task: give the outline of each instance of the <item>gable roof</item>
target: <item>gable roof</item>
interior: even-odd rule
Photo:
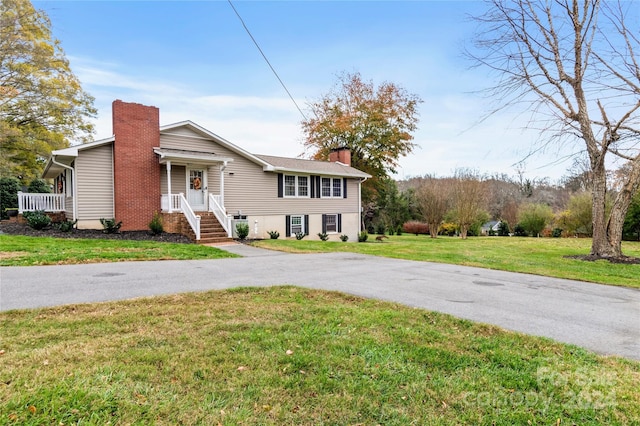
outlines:
[[[264,155],[256,155],[257,157],[273,166],[273,171],[280,172],[313,173],[311,174],[340,176],[358,178],[368,178],[372,176],[357,169],[338,162],[333,162],[283,157]]]
[[[262,167],[265,172],[287,172],[337,176],[356,178],[369,178],[371,175],[339,162],[334,162],[252,154],[245,150],[190,120],[179,122],[159,127],[160,134],[170,134],[172,130],[186,128],[206,139],[210,139],[237,154]],[[51,178],[56,176],[69,167],[80,151],[115,142],[115,135],[111,137],[59,150],[53,151],[45,166],[43,177]],[[231,159],[218,157],[209,153],[200,153],[193,151],[174,150],[157,148],[154,151],[161,156],[200,159],[208,161],[231,161]]]

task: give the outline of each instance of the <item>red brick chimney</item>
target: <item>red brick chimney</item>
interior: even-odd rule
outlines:
[[[112,103],[113,131],[115,136],[114,149],[114,193],[115,219],[122,222],[122,230],[147,230],[150,222],[155,211],[160,211],[160,166],[152,148],[160,146],[159,121],[159,108],[133,103],[127,103],[117,100]]]
[[[342,147],[340,148],[332,149],[330,153],[329,160],[331,162],[340,162],[348,166],[351,166],[351,153],[349,149],[350,148]]]

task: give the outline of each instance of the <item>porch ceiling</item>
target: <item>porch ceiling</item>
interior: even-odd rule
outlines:
[[[232,162],[233,158],[219,156],[211,152],[206,152],[183,150],[163,148],[154,148],[154,152],[159,156],[159,164],[165,164],[169,161],[176,164],[193,163],[206,165],[211,164],[218,164],[224,162]]]

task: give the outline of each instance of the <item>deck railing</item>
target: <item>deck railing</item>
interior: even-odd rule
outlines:
[[[24,193],[20,191],[18,193],[18,211],[20,214],[26,211],[60,212],[65,210],[65,194],[35,193]]]
[[[209,194],[209,210],[213,212],[218,221],[227,233],[228,237],[232,238],[232,232],[231,219],[226,213],[224,206],[223,195],[217,195]]]

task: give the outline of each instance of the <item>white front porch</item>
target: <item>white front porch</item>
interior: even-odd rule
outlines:
[[[200,240],[201,234],[201,216],[197,214],[194,208],[189,202],[183,192],[178,194],[163,194],[161,197],[161,206],[162,212],[169,213],[182,213],[191,227],[196,237],[196,240]],[[228,238],[232,237],[231,216],[227,215],[224,205],[224,197],[221,195],[216,195],[208,193],[206,197],[208,207],[205,211],[211,212],[216,218],[227,234]]]

